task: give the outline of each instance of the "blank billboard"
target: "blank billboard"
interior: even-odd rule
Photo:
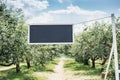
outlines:
[[[40,43],[38,44],[43,43],[72,43],[73,41],[73,32],[72,25],[30,25],[29,28],[29,38],[28,39],[29,43],[34,43],[32,44]]]

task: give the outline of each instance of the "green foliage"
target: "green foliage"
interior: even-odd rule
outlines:
[[[59,46],[53,45],[31,45],[32,50],[31,48],[32,56],[32,62],[35,66],[39,66],[43,68],[45,68],[45,65],[48,63],[50,62],[48,61],[52,61],[55,57],[59,56],[58,50],[57,47]]]
[[[18,9],[8,8],[7,5],[6,5],[4,0],[2,1],[0,1],[0,14],[1,12],[0,19],[0,35],[1,33],[0,38],[0,63],[1,65],[5,65],[16,64],[16,72],[19,72],[20,71],[19,64],[21,60],[20,58],[22,57],[24,52],[25,52],[24,47],[27,46],[23,43],[25,43],[25,35],[26,33],[24,29],[26,28],[24,28],[25,26],[24,19],[22,14],[22,10],[20,9]]]
[[[56,56],[59,56],[59,50],[57,45],[28,45],[27,38],[27,25],[25,23],[23,13],[21,9],[16,9],[13,7],[7,7],[7,6],[4,0],[2,1],[0,0],[0,35],[0,65],[7,66],[11,65],[12,64],[16,64],[16,72],[19,72],[20,70],[20,62],[22,62],[26,61],[28,69],[29,67],[30,69],[31,63],[35,66],[41,65],[39,66],[41,69],[46,67],[46,64],[53,60]]]
[[[103,60],[101,64],[102,65],[104,65],[109,56],[110,51],[112,43],[112,35],[111,26],[108,24],[102,22],[102,23],[97,22],[91,25],[92,26],[87,26],[87,29],[86,29],[81,33],[75,37],[75,42],[76,40],[75,44],[72,45],[71,53],[73,53],[72,55],[74,56],[76,61],[78,62],[82,62],[86,65],[87,63],[87,66],[90,58],[92,62],[92,67],[95,68],[95,62],[98,58],[99,59]]]
[[[57,57],[61,55],[59,54],[64,54],[69,56],[74,57],[77,62],[71,61],[65,64],[65,68],[70,67],[70,69],[77,70],[86,70],[90,73],[84,73],[86,74],[90,74],[97,73],[100,71],[91,68],[87,65],[90,65],[92,62],[92,67],[94,68],[97,66],[95,62],[97,59],[101,60],[101,66],[104,67],[104,65],[106,62],[109,56],[110,51],[112,43],[112,33],[110,24],[105,23],[103,22],[101,23],[97,22],[91,25],[92,26],[87,26],[87,28],[81,33],[75,36],[75,44],[71,45],[28,45],[27,42],[27,26],[24,19],[23,13],[21,9],[16,9],[12,7],[7,7],[5,0],[0,0],[0,65],[7,66],[11,65],[12,64],[16,64],[16,71],[18,72],[20,71],[20,62],[25,62],[26,60],[27,65],[27,69],[28,68],[32,71],[36,70],[35,68],[39,69],[41,71],[53,71],[54,66],[57,62],[59,60],[53,60]],[[10,76],[12,75],[12,74],[18,76],[22,74],[22,77],[24,73],[30,74],[28,73],[31,71],[28,71],[27,72],[26,67],[23,66],[21,69],[22,70],[19,74],[15,74],[13,70],[11,68],[11,73],[8,71],[5,72],[11,80]],[[118,47],[118,52],[120,52],[120,36],[118,33],[117,37]],[[117,21],[116,26],[117,24],[117,28],[120,28],[120,18],[118,18]],[[25,79],[34,80],[31,76],[27,75],[25,75]],[[10,80],[8,79],[4,77],[6,80]],[[20,80],[16,78],[15,78],[15,80]],[[84,63],[84,65],[82,64],[80,63]],[[31,69],[31,65],[32,63],[32,67]],[[87,70],[90,69],[91,71]],[[28,78],[31,77],[31,79]],[[91,59],[91,63],[90,61]],[[78,63],[79,61],[79,65]]]

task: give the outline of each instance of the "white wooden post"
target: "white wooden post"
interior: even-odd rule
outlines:
[[[113,43],[112,46],[109,58],[108,63],[105,74],[104,80],[106,80],[109,68],[111,61],[113,53]]]
[[[113,48],[114,56],[114,60],[115,74],[115,80],[119,80],[119,76],[118,63],[118,58],[117,47],[116,34],[116,29],[115,22],[115,18],[114,14],[111,14],[112,23],[112,27],[113,39]]]

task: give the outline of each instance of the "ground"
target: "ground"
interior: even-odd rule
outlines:
[[[61,59],[60,57],[58,64],[56,64],[56,66],[54,68],[53,72],[46,71],[42,72],[38,71],[40,72],[33,72],[31,75],[35,76],[39,79],[30,79],[33,80],[102,80],[100,77],[100,75],[83,75],[82,73],[86,72],[86,70],[78,70],[76,71],[72,70],[74,71],[65,68],[65,62],[69,60],[70,59],[62,57]],[[12,66],[8,67],[0,67],[0,71],[3,72],[1,71],[9,70],[15,67],[16,66]],[[71,65],[67,65],[70,66],[75,66],[73,64],[69,64]],[[3,80],[3,78],[1,79]],[[14,80],[16,80],[15,78]],[[20,80],[19,78],[18,80]]]
[[[65,80],[64,77],[65,79],[64,70],[64,66],[63,68],[64,64],[64,58],[60,58],[60,60],[58,64],[56,65],[53,73],[51,72],[34,72],[34,75],[43,76],[48,78],[48,80]]]
[[[48,73],[44,72],[35,72],[34,75],[47,77],[48,79],[49,80],[102,80],[99,75],[92,75],[94,76],[88,75],[79,75],[81,74],[77,75],[77,74],[82,72],[78,71],[73,71],[65,70],[64,68],[64,64],[65,60],[66,60],[68,59],[63,57],[61,58],[60,59],[60,60],[58,64],[56,65],[53,73],[49,72],[51,73],[47,72]]]

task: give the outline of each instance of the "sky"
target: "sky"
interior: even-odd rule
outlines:
[[[28,24],[73,24],[81,22],[103,17],[110,16],[112,12],[113,14],[114,12],[115,16],[120,16],[120,4],[119,6],[120,0],[8,0],[7,3],[9,6],[12,5],[16,8],[20,8],[22,9],[25,16],[26,22]]]

